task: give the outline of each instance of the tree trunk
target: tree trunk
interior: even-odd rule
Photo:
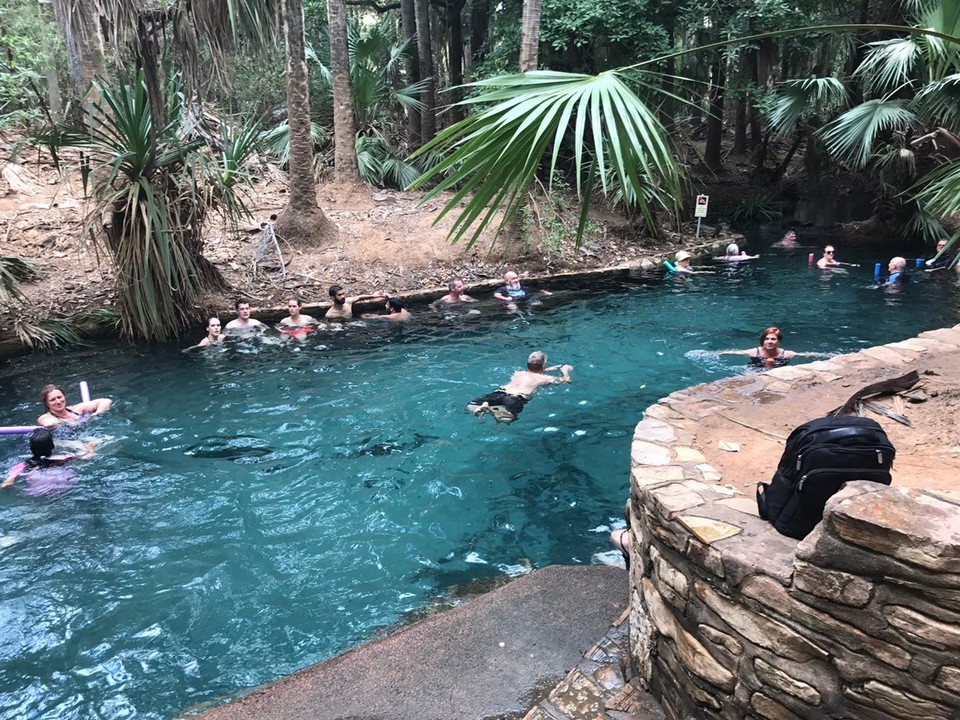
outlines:
[[[429,0],[415,0],[415,10],[417,31],[420,78],[427,81],[420,97],[420,101],[424,105],[421,118],[421,142],[426,143],[434,137],[436,125],[436,115],[435,82],[433,68],[432,46],[430,29]]]
[[[327,0],[330,52],[330,66],[332,78],[334,131],[335,175],[338,182],[359,183],[360,179],[356,149],[356,140],[357,132],[352,99],[348,45],[346,5],[344,0]]]
[[[305,49],[302,0],[281,0],[286,58],[286,92],[290,141],[289,164],[289,198],[287,207],[280,215],[275,225],[276,233],[290,243],[301,242],[316,244],[337,239],[337,230],[318,207],[313,169],[313,149],[310,128],[311,121],[308,78]]]
[[[722,57],[717,57],[712,70],[713,81],[711,85],[709,114],[707,118],[706,141],[704,156],[705,162],[709,168],[716,171],[722,167],[722,150],[721,146],[723,123],[725,81],[726,77],[725,62]]]
[[[411,50],[404,62],[407,85],[411,85],[419,81],[419,64],[417,55],[416,30],[415,0],[401,0],[401,16],[403,36],[405,40],[411,41]],[[406,108],[407,126],[407,142],[412,148],[419,146],[421,131],[421,117],[419,111],[414,108]]]
[[[448,0],[449,47],[449,76],[450,80],[449,99],[451,106],[449,110],[449,116],[452,123],[456,123],[463,118],[464,114],[462,106],[452,105],[461,99],[462,94],[459,88],[463,83],[464,65],[462,15],[464,0]]]
[[[68,0],[54,0],[53,7],[58,27],[66,49],[69,67],[79,96],[81,96],[96,76],[106,76],[104,50],[96,2],[72,2]],[[94,101],[99,98],[91,96],[89,100]]]
[[[470,66],[484,62],[487,54],[487,41],[490,23],[490,0],[475,0],[470,3],[470,20],[471,34],[470,43],[472,55]]]
[[[762,141],[762,134],[760,114],[754,101],[756,96],[757,90],[760,86],[758,71],[759,54],[754,47],[748,51],[747,63],[751,88],[747,98],[750,133],[749,149],[754,152],[759,148]]]
[[[540,33],[542,0],[523,0],[519,70],[523,72],[538,70],[539,39]]]

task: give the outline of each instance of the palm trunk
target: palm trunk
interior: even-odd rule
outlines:
[[[430,28],[430,10],[428,0],[415,0],[415,11],[417,32],[420,76],[422,80],[428,80],[424,89],[421,94],[420,99],[424,106],[421,119],[421,142],[426,143],[434,137],[436,130],[436,115],[435,82],[433,68],[432,43]]]
[[[455,103],[461,99],[461,92],[458,87],[463,84],[464,62],[462,16],[464,0],[449,0],[448,4],[449,46],[449,76],[450,80],[449,103]],[[449,110],[450,121],[454,123],[463,118],[463,107],[454,105]]]
[[[356,149],[356,128],[352,98],[348,48],[346,4],[344,0],[327,0],[332,82],[333,89],[335,164],[335,174],[338,182],[359,183],[360,179]]]
[[[413,41],[416,36],[415,0],[401,0],[401,16],[403,36],[405,40]],[[412,148],[419,145],[421,130],[421,117],[419,111],[414,108],[407,108],[407,142]],[[417,45],[413,42],[412,47],[413,51],[409,53],[404,62],[407,84],[413,84],[419,81],[419,64],[417,56]]]
[[[542,4],[541,0],[523,0],[520,55],[519,68],[520,72],[534,71],[538,69],[539,40],[541,21]]]
[[[318,207],[313,169],[313,154],[308,77],[305,52],[302,0],[281,0],[286,57],[286,92],[290,141],[289,164],[289,196],[288,205],[275,224],[276,233],[290,242],[307,242],[314,244],[335,239],[337,235],[336,228]]]
[[[722,57],[718,57],[713,68],[713,82],[711,88],[709,113],[707,119],[706,143],[704,156],[705,162],[710,169],[719,170],[722,166],[722,151],[721,144],[724,109],[725,73],[725,62]]]

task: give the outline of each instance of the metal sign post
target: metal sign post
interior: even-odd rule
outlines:
[[[696,197],[695,214],[697,221],[696,238],[699,239],[701,226],[702,218],[706,217],[708,209],[709,196],[705,195],[699,195]]]

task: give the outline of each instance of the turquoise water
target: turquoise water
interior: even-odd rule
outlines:
[[[116,400],[112,412],[85,425],[77,435],[102,438],[98,458],[75,466],[76,484],[58,497],[30,497],[20,488],[0,494],[0,718],[158,718],[272,679],[345,650],[446,592],[451,585],[558,563],[590,563],[593,553],[608,550],[606,532],[619,518],[628,493],[629,437],[644,408],[672,390],[744,371],[741,357],[717,357],[708,351],[753,346],[761,329],[773,323],[783,327],[787,349],[843,353],[959,321],[956,277],[945,273],[894,293],[868,289],[875,257],[841,252],[841,259],[867,261],[871,267],[825,275],[806,267],[806,249],[789,253],[766,250],[760,260],[693,278],[664,280],[658,274],[605,284],[563,288],[527,313],[513,316],[483,302],[480,315],[438,314],[414,307],[415,323],[399,328],[360,323],[283,344],[242,343],[184,356],[174,347],[136,348],[117,346],[6,361],[0,371],[3,425],[29,423],[40,413],[36,392],[47,381],[58,381],[76,402],[78,381]],[[534,348],[545,349],[551,363],[572,363],[574,384],[540,391],[512,426],[478,421],[462,411],[465,402],[502,384]],[[0,458],[10,465],[23,454],[24,438],[0,437]]]

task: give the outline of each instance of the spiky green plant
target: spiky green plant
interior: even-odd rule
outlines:
[[[231,223],[249,214],[238,189],[249,179],[242,170],[245,160],[255,148],[259,133],[254,127],[234,131],[223,125],[220,142],[209,148],[210,139],[185,129],[182,97],[171,93],[167,115],[171,119],[165,127],[154,127],[146,86],[141,72],[130,85],[96,83],[101,99],[91,104],[90,126],[60,125],[36,140],[49,146],[57,159],[60,147],[82,150],[85,187],[89,180],[95,202],[83,235],[102,238],[116,266],[117,304],[120,332],[129,339],[168,340],[177,336],[195,317],[197,301],[203,292],[223,285],[219,272],[203,256],[203,233],[210,211],[221,211]]]
[[[751,224],[769,222],[781,218],[783,213],[781,204],[765,195],[756,193],[752,193],[747,195],[738,202],[731,212],[731,217],[735,222],[743,224]]]
[[[15,331],[20,341],[31,349],[50,350],[73,346],[87,346],[91,344],[87,338],[100,329],[117,323],[119,317],[115,311],[104,309],[93,309],[78,312],[68,316],[50,318],[36,323],[20,318],[15,321]]]
[[[20,286],[20,282],[35,280],[42,276],[40,269],[33,261],[14,256],[1,256],[0,261],[0,299],[7,302],[22,300],[24,296]]]

